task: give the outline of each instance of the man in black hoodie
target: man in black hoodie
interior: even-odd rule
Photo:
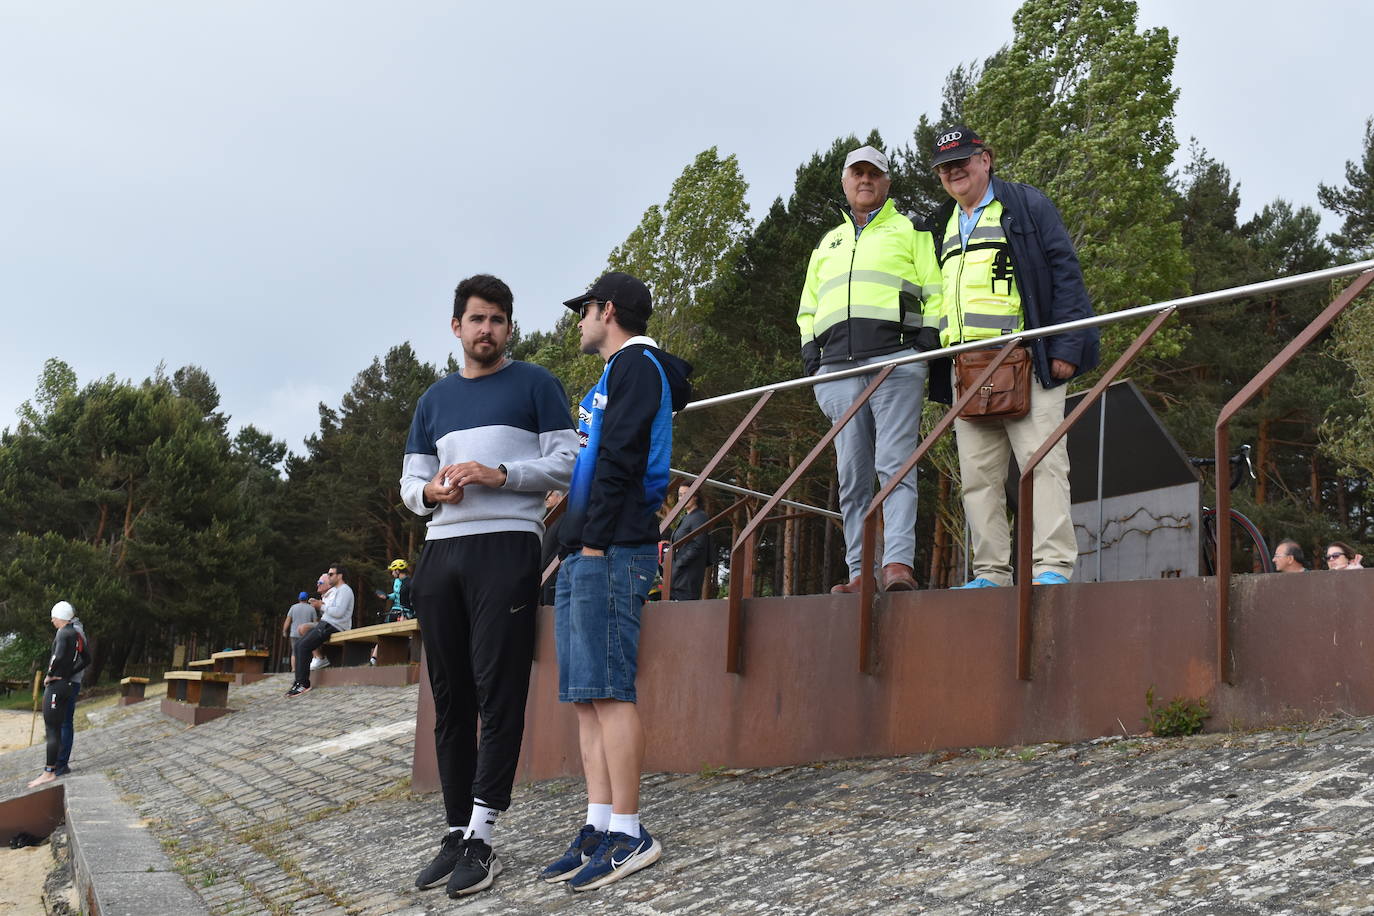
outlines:
[[[656,862],[662,846],[639,824],[639,784],[645,740],[635,700],[640,613],[657,571],[658,511],[666,492],[672,448],[672,417],[689,399],[691,365],[663,351],[645,334],[652,307],[649,289],[635,277],[615,271],[602,276],[590,290],[564,302],[580,315],[581,350],[607,361],[601,378],[579,405],[579,445],[561,537],[567,555],[560,568],[556,600],[555,632],[559,666],[559,700],[575,704],[588,794],[588,819],[565,853],[546,867],[540,877],[551,883],[566,881],[576,891],[596,889]]]
[[[43,773],[27,784],[33,788],[58,779],[60,766],[64,770],[71,747],[70,736],[66,738],[64,747],[64,725],[69,736],[76,695],[80,688],[80,674],[89,663],[89,646],[72,605],[66,601],[58,601],[51,610],[51,622],[57,631],[47,672],[43,702],[43,714],[46,731],[46,759]]]

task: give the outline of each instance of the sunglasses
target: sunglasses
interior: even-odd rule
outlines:
[[[980,153],[965,157],[947,161],[935,166],[934,169],[937,173],[946,173],[952,170],[966,168],[974,157],[983,155]]]
[[[1325,559],[1328,561],[1349,556],[1341,551],[1336,553],[1330,553],[1325,556]]]
[[[579,312],[580,318],[585,318],[592,307],[599,307],[605,303],[601,300],[592,299],[582,304]]]

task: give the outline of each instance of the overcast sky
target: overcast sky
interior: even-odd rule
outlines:
[[[585,289],[620,242],[698,151],[714,145],[739,157],[755,219],[790,189],[797,165],[838,136],[878,128],[891,146],[906,142],[921,113],[937,114],[942,80],[955,63],[983,58],[1009,40],[1015,2],[851,4],[801,2],[585,3],[356,2],[82,2],[0,0],[0,427],[12,426],[49,356],[68,361],[82,384],[108,373],[139,381],[158,366],[200,365],[214,378],[234,427],[251,421],[299,451],[316,427],[320,400],[335,407],[356,373],[394,344],[409,340],[423,359],[441,364],[456,344],[448,330],[452,290],[460,277],[485,270],[505,278],[516,294],[516,318],[526,330],[552,328],[564,299]],[[1303,3],[1142,0],[1141,26],[1164,26],[1179,38],[1177,132],[1182,150],[1194,135],[1240,180],[1245,216],[1278,196],[1315,207],[1317,182],[1342,183],[1344,161],[1359,158],[1364,120],[1374,113],[1368,62],[1340,41],[1374,32],[1374,3],[1313,0]]]

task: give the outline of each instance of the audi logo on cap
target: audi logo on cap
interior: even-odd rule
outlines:
[[[944,146],[962,139],[962,133],[958,131],[954,131],[941,136],[937,141],[937,146]]]

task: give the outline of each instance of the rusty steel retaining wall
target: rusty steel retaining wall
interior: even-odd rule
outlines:
[[[741,673],[724,671],[727,605],[725,600],[649,604],[644,613],[638,688],[647,737],[646,770],[693,773],[709,766],[772,766],[851,757],[900,755],[947,747],[1002,746],[1141,732],[1148,686],[1161,698],[1206,698],[1211,706],[1210,730],[1251,727],[1336,712],[1374,715],[1374,570],[1235,577],[1229,622],[1235,685],[1220,683],[1216,666],[1215,582],[1210,577],[1038,587],[1034,593],[1030,680],[1017,680],[1017,594],[1013,588],[908,592],[881,597],[872,617],[873,673],[856,671],[858,599],[853,595],[750,599],[745,602]],[[542,608],[519,777],[534,780],[580,772],[575,715],[558,702],[551,608]],[[429,690],[422,676],[413,786],[417,792],[437,790]]]

